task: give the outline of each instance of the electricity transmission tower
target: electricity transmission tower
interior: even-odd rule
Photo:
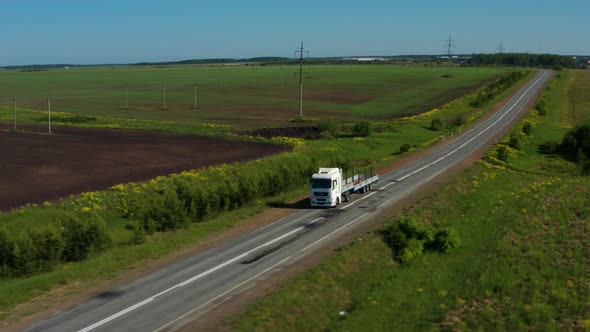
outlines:
[[[497,48],[498,52],[497,63],[499,62],[500,66],[502,64],[504,48],[504,46],[502,42],[500,42]]]
[[[450,72],[451,63],[452,49],[456,47],[453,40],[452,39],[451,35],[449,35],[449,39],[446,42],[444,46],[447,50],[448,62],[448,69]]]
[[[300,49],[295,51],[295,54],[299,53],[300,57],[300,80],[300,84],[299,105],[299,117],[303,117],[303,113],[302,106],[303,100],[302,96],[303,88],[303,55],[305,52],[308,56],[309,55],[309,51],[304,49],[303,44],[301,41],[301,45]]]

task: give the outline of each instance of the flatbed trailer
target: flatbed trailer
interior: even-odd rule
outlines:
[[[353,193],[364,193],[370,191],[373,185],[379,181],[379,174],[373,174],[372,169],[368,172],[360,173],[351,172],[353,175],[347,179],[340,168],[320,168],[318,172],[313,175],[310,181],[310,195],[312,207],[335,207],[341,203],[350,201]]]

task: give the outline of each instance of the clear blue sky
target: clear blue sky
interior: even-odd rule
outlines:
[[[83,64],[164,61],[218,57],[235,58],[265,56],[291,56],[302,39],[313,57],[359,55],[442,54],[444,41],[451,33],[456,45],[454,53],[495,52],[499,43],[503,43],[506,52],[521,51],[567,54],[590,54],[590,3],[586,0],[487,0],[422,0],[418,1],[376,0],[284,0],[280,1],[180,0],[2,0],[0,26],[1,41],[0,66],[9,65],[61,63]]]

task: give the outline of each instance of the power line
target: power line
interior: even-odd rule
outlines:
[[[303,41],[302,40],[300,49],[295,51],[295,54],[299,53],[300,55],[300,85],[299,106],[299,117],[303,117],[303,110],[302,106],[303,100],[302,94],[303,90],[303,55],[305,52],[308,56],[309,55],[309,51],[304,49],[303,45]]]

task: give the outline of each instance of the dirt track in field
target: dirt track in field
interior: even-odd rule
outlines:
[[[64,127],[54,128],[51,135],[46,133],[47,128],[29,125],[20,127],[18,132],[12,132],[6,129],[9,125],[1,124],[0,135],[0,210],[6,211],[28,203],[41,203],[89,191],[101,190],[119,183],[140,181],[167,174],[214,165],[255,159],[285,151],[285,147],[268,144],[226,140],[217,138],[193,136],[179,136],[145,132]]]

